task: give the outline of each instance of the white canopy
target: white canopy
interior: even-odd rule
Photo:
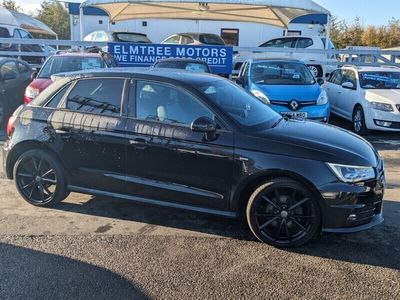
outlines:
[[[31,33],[35,33],[55,36],[58,35],[46,25],[43,23],[25,14],[10,10],[5,9],[4,7],[0,7],[0,24],[11,25],[20,27],[26,30]]]
[[[314,2],[310,0],[206,0],[202,2],[190,0],[87,0],[81,4],[81,7],[90,6],[100,8],[108,13],[111,22],[133,19],[181,19],[204,20],[255,22],[273,25],[283,27],[287,27],[290,21],[295,18],[304,15],[316,13],[330,14],[329,11]]]

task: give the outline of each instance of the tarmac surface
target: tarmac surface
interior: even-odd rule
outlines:
[[[400,299],[400,134],[374,133],[367,137],[379,151],[385,161],[387,185],[384,207],[385,222],[369,231],[349,235],[325,234],[303,247],[292,250],[281,250],[255,241],[246,225],[238,220],[223,219],[198,213],[136,204],[132,202],[72,194],[55,208],[49,209],[32,207],[21,199],[11,181],[0,179],[0,299],[278,299]],[[333,122],[346,128],[350,125],[339,119]]]

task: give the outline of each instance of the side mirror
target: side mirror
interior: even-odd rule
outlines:
[[[17,76],[14,72],[11,72],[3,74],[2,78],[4,81],[16,79],[17,77]]]
[[[356,89],[353,83],[351,82],[344,82],[342,85],[343,88],[347,89],[351,89],[355,90]]]
[[[317,82],[320,86],[324,84],[325,82],[326,81],[322,78],[317,78],[316,80]]]
[[[208,117],[203,116],[198,118],[192,122],[190,127],[193,132],[201,132],[205,134],[206,141],[207,140],[215,140],[216,137],[217,125],[215,121]]]
[[[37,77],[38,73],[38,71],[35,71],[31,73],[30,77],[30,81],[32,81]]]

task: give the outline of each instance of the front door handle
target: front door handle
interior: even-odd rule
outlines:
[[[131,145],[135,146],[135,148],[139,150],[143,150],[147,148],[149,141],[148,139],[144,138],[134,138],[136,139],[129,140],[129,145]]]

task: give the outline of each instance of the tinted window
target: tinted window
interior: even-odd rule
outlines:
[[[138,119],[156,120],[156,121],[189,125],[196,119],[203,116],[214,118],[213,114],[194,97],[190,94],[184,91],[171,86],[152,82],[138,81],[136,89],[136,115]]]
[[[17,67],[15,62],[10,61],[5,63],[0,67],[0,73],[3,78],[9,75],[17,77],[18,76],[18,72]]]
[[[362,88],[367,89],[400,89],[400,72],[359,72],[360,80],[360,84]]]
[[[300,63],[284,62],[259,62],[257,63],[253,63],[251,67],[251,79],[254,83],[258,84],[277,85],[311,85],[315,84],[315,79],[306,65]]]
[[[8,29],[3,27],[0,27],[0,37],[3,38],[9,38],[10,36]]]
[[[199,41],[204,44],[213,45],[225,45],[224,40],[223,42],[222,38],[217,35],[211,34],[201,34],[199,38]]]
[[[296,48],[299,48],[304,49],[309,47],[313,45],[313,40],[309,38],[298,38],[296,45]]]
[[[352,70],[347,70],[349,69],[341,71],[343,74],[342,83],[349,82],[351,82],[354,86],[355,88],[357,85],[356,73]]]
[[[294,44],[296,40],[296,38],[282,38],[280,39],[275,39],[267,42],[261,45],[260,47],[266,47],[283,48],[294,48]]]
[[[131,33],[115,33],[114,36],[115,40],[118,41],[125,42],[144,43],[151,43],[147,36],[139,34]]]
[[[46,105],[46,107],[54,108],[58,107],[58,106],[60,102],[63,98],[63,97],[67,91],[71,84],[68,84],[60,90]]]
[[[98,78],[94,79],[79,80],[67,97],[67,108],[71,110],[83,112],[110,115],[119,115],[120,111],[124,80],[122,79],[110,79]]]
[[[50,78],[51,75],[58,73],[92,69],[100,68],[104,68],[104,61],[99,57],[70,56],[53,56],[49,58],[41,69],[38,75],[38,78]]]
[[[215,103],[221,110],[225,112],[234,120],[241,125],[248,127],[259,126],[263,128],[272,126],[275,123],[281,118],[279,114],[272,110],[270,107],[235,84],[226,80],[218,80],[207,83],[203,83],[196,87],[203,95]]]

